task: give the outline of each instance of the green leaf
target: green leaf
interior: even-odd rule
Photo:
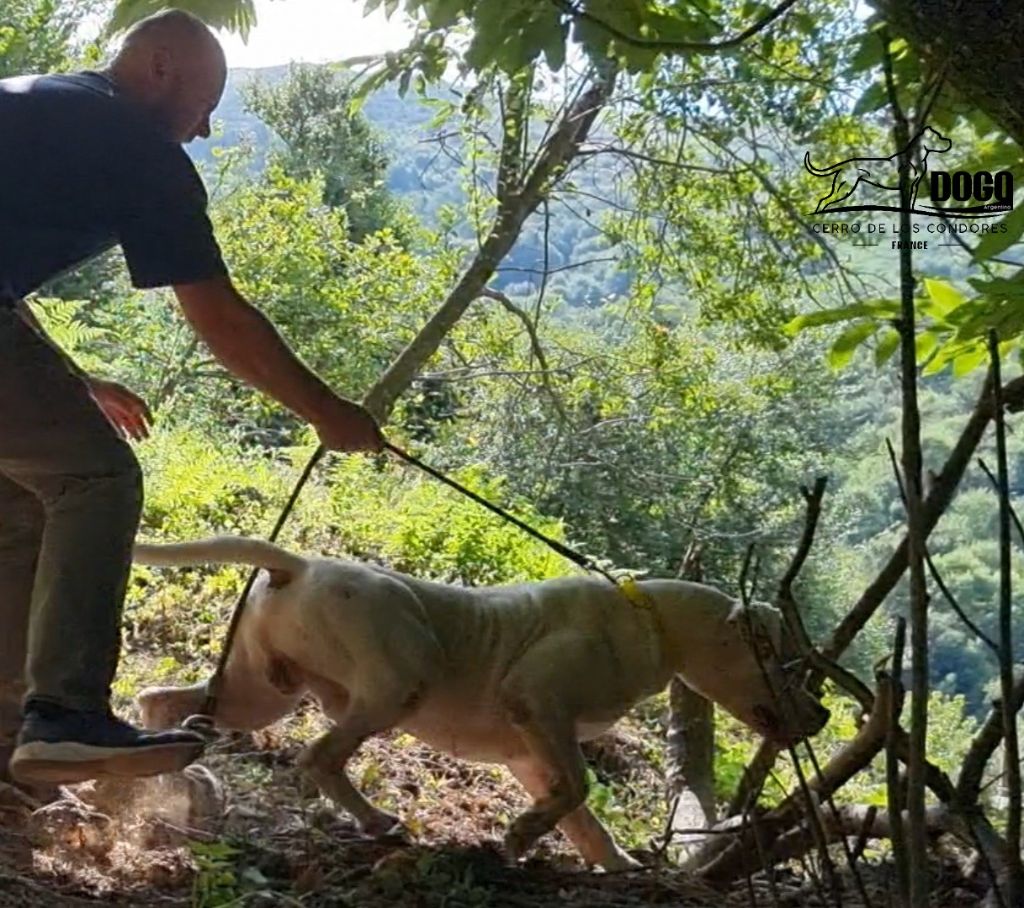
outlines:
[[[932,279],[925,279],[925,289],[930,299],[940,314],[944,316],[954,309],[962,305],[965,301],[963,295],[951,285],[943,281]]]
[[[889,328],[884,331],[875,348],[875,364],[879,367],[885,364],[899,347],[900,341],[900,334],[894,329]]]
[[[849,327],[837,338],[829,352],[828,357],[829,366],[838,371],[849,364],[856,350],[862,343],[875,334],[879,327],[876,322],[865,320]]]
[[[933,332],[929,331],[925,331],[918,335],[915,340],[915,351],[916,361],[920,363],[926,360],[937,349],[939,342],[939,336]]]
[[[956,356],[953,360],[953,375],[956,377],[962,377],[972,371],[988,359],[988,353],[986,347],[981,344],[977,344],[966,352]]]
[[[105,29],[106,35],[113,35],[126,29],[140,20],[170,7],[180,8],[195,15],[212,27],[227,29],[238,33],[245,41],[256,22],[256,14],[253,0],[176,0],[172,3],[165,0],[120,0],[115,6]]]
[[[877,110],[885,106],[888,102],[888,96],[884,85],[880,82],[875,82],[863,93],[856,103],[852,112],[854,116],[857,116]]]
[[[792,336],[805,329],[863,317],[884,318],[899,315],[899,304],[895,301],[879,299],[797,316],[785,325],[783,329],[787,335]]]
[[[998,224],[1005,226],[1005,232],[992,232],[984,235],[974,249],[972,254],[975,261],[982,261],[996,256],[1016,243],[1024,233],[1024,203],[1005,216]]]
[[[984,280],[975,278],[967,280],[977,291],[985,296],[995,300],[1018,300],[1024,298],[1024,269],[1020,269],[1011,278],[994,278],[990,280]]]
[[[873,69],[881,64],[884,50],[884,42],[877,31],[866,31],[857,35],[854,39],[857,49],[851,57],[849,71],[853,73],[862,73],[868,70]]]
[[[434,0],[426,5],[426,12],[432,28],[447,28],[455,24],[466,7],[466,0]]]

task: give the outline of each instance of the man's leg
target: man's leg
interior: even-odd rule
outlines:
[[[0,625],[3,629],[0,639],[0,780],[7,780],[7,768],[21,722],[22,702],[25,690],[26,642],[33,582],[43,531],[43,510],[41,504],[31,493],[0,475]]]
[[[70,373],[62,359],[13,311],[0,309],[0,474],[35,496],[43,508],[44,524],[30,607],[25,719],[11,765],[12,775],[30,781],[68,782],[110,774],[140,775],[180,768],[201,751],[202,739],[182,731],[147,737],[109,715],[109,695],[120,649],[120,616],[142,501],[141,474],[131,449],[110,426],[80,379]]]

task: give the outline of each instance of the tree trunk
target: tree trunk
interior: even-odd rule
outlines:
[[[714,783],[714,720],[713,703],[688,687],[677,675],[672,679],[669,690],[669,727],[667,735],[668,757],[668,782],[673,795],[677,798],[671,822],[671,831],[701,829],[711,826],[716,818]],[[693,840],[684,834],[680,840],[684,843]]]
[[[717,815],[714,786],[714,704],[688,687],[678,675],[670,681],[668,729],[666,737],[669,788],[676,802],[671,821],[671,831],[709,828],[714,822]],[[679,579],[700,582],[704,579],[701,561],[702,547],[696,539],[691,539],[677,574]],[[700,841],[702,837],[683,834],[679,840],[684,844]]]

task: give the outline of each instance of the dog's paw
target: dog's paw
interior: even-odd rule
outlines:
[[[617,873],[642,869],[644,865],[621,849],[616,848],[614,852],[602,858],[598,863],[604,871],[608,873]]]
[[[360,829],[365,835],[375,838],[380,838],[391,835],[406,836],[406,831],[399,818],[384,811],[376,810],[367,820],[360,824]]]
[[[516,819],[509,828],[504,838],[503,851],[506,862],[509,866],[513,866],[528,853],[546,829],[540,828],[534,819],[528,814]]]

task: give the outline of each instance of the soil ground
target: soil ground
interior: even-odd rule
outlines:
[[[836,904],[803,868],[779,874],[773,890],[760,875],[726,892],[712,890],[659,857],[657,842],[632,850],[649,868],[634,873],[610,875],[588,870],[558,833],[546,837],[530,860],[516,867],[506,866],[497,847],[507,823],[525,804],[525,796],[504,770],[462,762],[430,750],[407,735],[394,734],[367,741],[353,766],[353,778],[377,804],[403,817],[409,836],[373,841],[360,836],[350,821],[307,788],[294,764],[302,740],[314,732],[319,718],[308,712],[267,733],[221,739],[201,761],[213,775],[196,775],[207,805],[197,812],[196,801],[161,780],[95,789],[78,786],[58,809],[32,816],[26,807],[0,801],[0,908],[110,904],[129,906],[350,906],[354,908],[483,908],[692,906],[696,908]],[[660,791],[660,779],[628,731],[588,749],[599,776],[614,774],[627,785]],[[953,863],[937,866],[936,908],[978,905],[979,893],[969,889]],[[874,908],[891,905],[888,866],[861,861],[859,870]],[[843,907],[860,906],[850,874],[841,872]]]

